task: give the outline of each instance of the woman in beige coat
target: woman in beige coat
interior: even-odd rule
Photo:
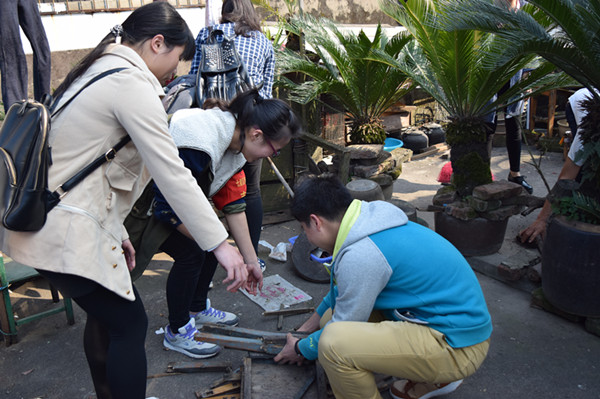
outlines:
[[[199,246],[212,252],[227,271],[228,290],[235,291],[242,286],[254,290],[256,280],[248,271],[238,251],[226,242],[227,234],[189,170],[185,168],[168,131],[167,117],[160,100],[163,91],[161,84],[172,75],[180,59],[190,60],[196,50],[192,33],[176,10],[166,2],[155,2],[137,9],[120,25],[114,27],[98,46],[73,69],[56,91],[59,107],[92,78],[102,72],[118,67],[126,68],[96,82],[80,93],[74,101],[52,120],[50,136],[53,163],[49,170],[49,188],[53,190],[128,134],[132,141],[121,149],[112,161],[104,164],[67,193],[49,214],[45,225],[39,232],[16,232],[0,229],[1,249],[18,262],[35,267],[66,295],[71,297],[88,313],[84,346],[98,398],[145,398],[146,360],[144,344],[147,327],[146,313],[129,275],[135,261],[135,254],[122,223],[151,176],[185,225]]]

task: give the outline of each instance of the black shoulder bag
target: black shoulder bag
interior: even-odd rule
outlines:
[[[48,169],[51,164],[51,151],[47,141],[51,118],[60,112],[87,87],[106,76],[120,71],[126,68],[116,68],[104,72],[94,77],[56,111],[51,112],[58,101],[53,102],[50,95],[41,102],[30,100],[19,101],[10,107],[0,130],[0,214],[3,226],[7,229],[15,231],[39,231],[45,223],[48,212],[59,203],[62,196],[102,164],[113,159],[117,151],[130,141],[130,136],[126,136],[104,154],[85,167],[64,183],[54,192],[48,191]]]

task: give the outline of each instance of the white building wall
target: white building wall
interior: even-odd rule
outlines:
[[[92,48],[96,46],[104,36],[109,33],[112,27],[122,22],[130,15],[131,11],[125,11],[121,12],[101,12],[85,14],[68,14],[46,15],[42,16],[42,20],[50,46],[51,52]],[[185,8],[178,10],[185,20],[195,36],[202,27],[204,27],[205,13],[204,8]],[[26,54],[31,54],[32,50],[28,40],[22,31],[21,36],[24,50]]]

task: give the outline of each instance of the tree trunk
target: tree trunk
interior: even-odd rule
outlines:
[[[450,154],[453,173],[452,183],[456,188],[458,195],[463,198],[472,194],[473,189],[477,186],[485,184],[491,183],[492,179],[490,167],[491,145],[492,135],[488,135],[487,142],[456,143],[451,146],[451,150]]]

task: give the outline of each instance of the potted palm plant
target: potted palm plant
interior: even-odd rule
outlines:
[[[407,2],[388,0],[382,0],[380,4],[384,12],[396,20],[409,31],[416,40],[405,47],[399,58],[400,68],[424,90],[428,92],[448,114],[446,129],[447,142],[451,147],[451,159],[453,174],[452,186],[445,190],[452,190],[460,200],[466,201],[476,187],[492,182],[490,163],[491,134],[485,123],[488,114],[531,95],[553,87],[564,86],[566,77],[553,74],[554,65],[544,61],[526,78],[519,81],[502,94],[494,97],[507,82],[520,70],[531,64],[536,56],[532,54],[507,55],[510,44],[493,34],[474,30],[449,31],[440,24],[443,2],[439,0],[412,0]],[[442,212],[436,213],[436,230],[452,242],[466,255],[481,255],[496,252],[501,246],[508,218],[493,221],[479,217],[477,212],[461,212],[455,214],[460,220]]]
[[[353,144],[383,144],[386,136],[381,120],[382,114],[412,89],[411,82],[403,71],[395,67],[397,56],[411,39],[404,33],[398,33],[389,39],[379,24],[372,40],[362,31],[357,34],[340,30],[333,21],[305,15],[290,19],[285,29],[303,38],[307,49],[316,53],[320,62],[316,63],[304,54],[285,48],[278,52],[277,59],[279,69],[282,74],[281,82],[290,92],[290,99],[301,104],[306,104],[314,100],[319,100],[325,95],[335,100],[335,106],[341,107],[337,111],[347,114],[350,124],[350,139]],[[288,73],[299,73],[307,78],[300,82],[290,80],[284,76]]]
[[[581,134],[584,149],[578,153],[583,161],[581,172],[581,185],[566,196],[557,200],[553,209],[554,214],[548,226],[542,254],[543,284],[544,295],[553,305],[569,313],[587,316],[600,317],[600,263],[598,255],[600,240],[600,93],[600,3],[596,0],[573,0],[567,1],[545,0],[530,0],[524,9],[515,13],[496,7],[483,0],[473,0],[469,2],[445,2],[444,13],[447,25],[455,29],[475,29],[491,33],[512,45],[505,57],[536,54],[551,62],[589,89],[593,97],[582,104],[587,112],[577,134]]]

